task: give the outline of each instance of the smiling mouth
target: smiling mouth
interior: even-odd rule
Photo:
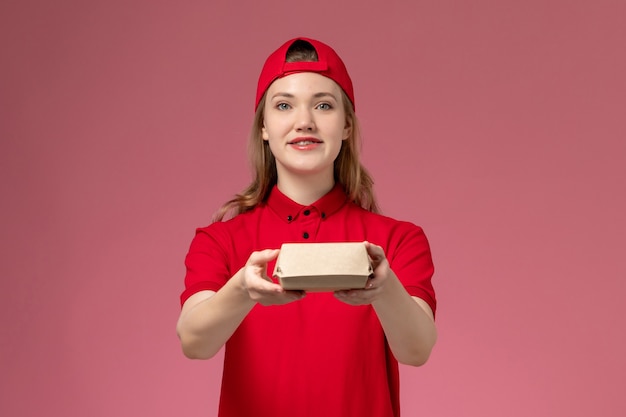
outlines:
[[[321,142],[311,141],[299,141],[297,142],[291,142],[290,144],[294,145],[298,145],[302,146],[319,143]]]
[[[322,141],[314,138],[299,138],[289,142],[290,145],[306,146],[307,145],[318,144],[322,143]]]

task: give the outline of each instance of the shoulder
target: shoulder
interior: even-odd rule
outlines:
[[[397,219],[383,214],[371,212],[351,202],[349,209],[352,211],[351,216],[356,215],[369,225],[386,230],[386,231],[396,233],[423,233],[422,228],[418,225],[409,221]]]
[[[206,226],[197,228],[197,232],[206,233],[222,233],[236,230],[242,226],[250,223],[257,222],[259,218],[263,213],[266,206],[261,204],[246,212],[227,219],[215,221]]]
[[[206,226],[196,228],[195,238],[203,240],[212,240],[219,244],[226,246],[231,242],[237,240],[240,236],[248,233],[250,228],[257,224],[262,211],[262,207],[258,207],[229,219],[220,221],[216,221]]]
[[[368,240],[383,247],[390,258],[392,259],[398,254],[404,251],[417,252],[430,252],[430,245],[422,227],[410,221],[397,219],[386,215],[370,212],[355,205],[351,209],[352,213],[358,213],[358,216],[348,216],[353,218],[358,217],[367,231],[366,236]]]

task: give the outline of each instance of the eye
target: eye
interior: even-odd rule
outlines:
[[[278,110],[288,110],[290,108],[289,104],[288,104],[284,102],[281,102],[277,104],[276,107]]]
[[[321,110],[331,110],[333,108],[331,104],[327,103],[321,103],[317,105],[317,108]]]

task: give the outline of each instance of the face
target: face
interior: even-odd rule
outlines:
[[[262,130],[262,138],[269,143],[270,149],[276,160],[278,179],[287,176],[317,176],[333,181],[333,164],[341,148],[342,141],[348,139],[352,128],[346,120],[341,89],[333,80],[316,73],[304,72],[290,75],[274,81],[267,91],[264,110],[264,122]]]

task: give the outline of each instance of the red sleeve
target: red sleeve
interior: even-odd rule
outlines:
[[[422,229],[410,223],[402,222],[400,228],[395,232],[391,247],[387,254],[391,268],[403,284],[410,295],[420,298],[427,302],[435,314],[436,309],[436,299],[434,289],[431,280],[434,273],[434,268],[429,243]]]
[[[185,289],[180,296],[181,306],[192,295],[203,290],[207,290],[218,291],[228,280],[232,276],[232,272],[229,267],[229,259],[228,252],[230,244],[227,234],[223,233],[221,223],[215,223],[205,228],[201,228],[197,229],[185,259],[186,272],[185,279]]]

